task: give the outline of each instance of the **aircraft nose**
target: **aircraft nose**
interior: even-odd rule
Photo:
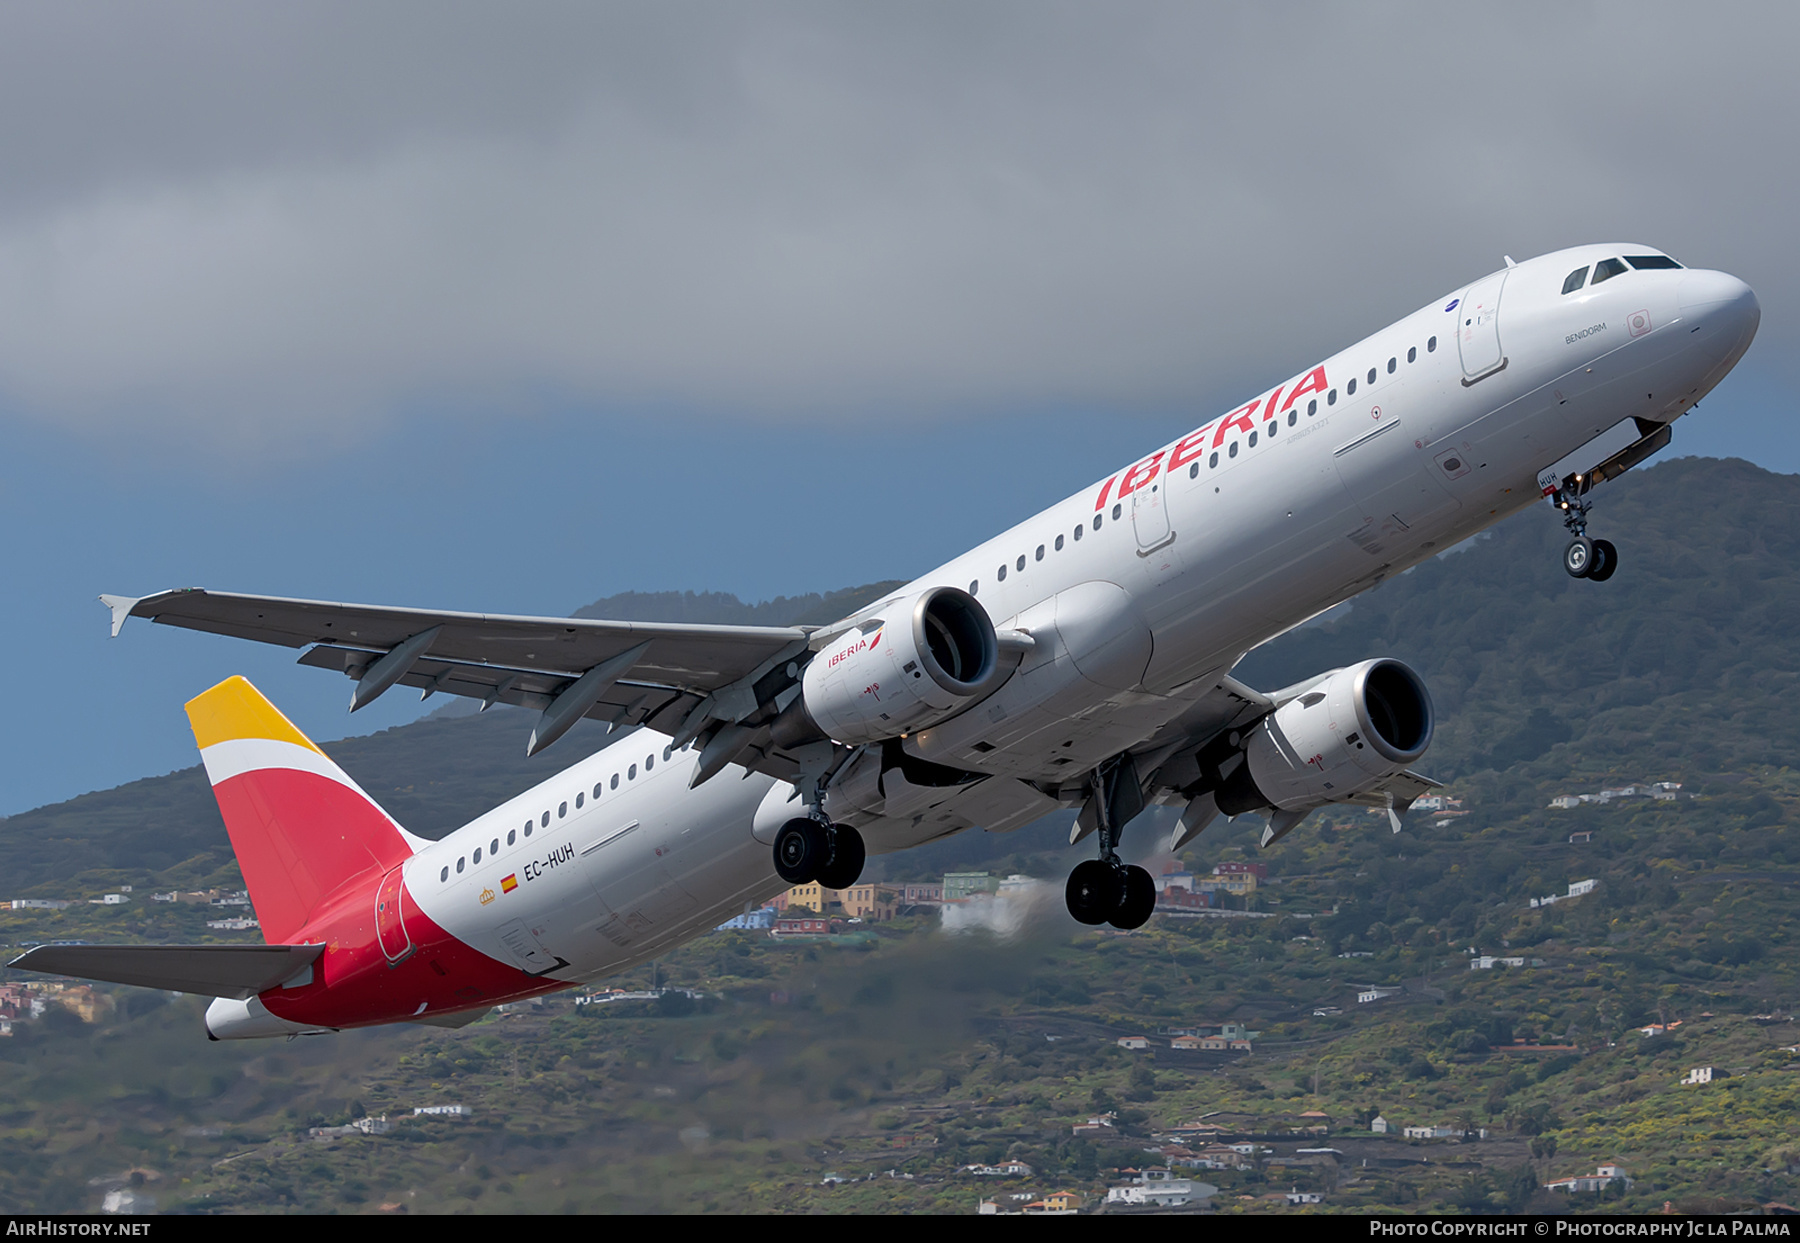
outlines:
[[[1678,301],[1682,319],[1690,323],[1706,320],[1719,322],[1722,326],[1735,325],[1742,331],[1753,334],[1760,321],[1760,305],[1752,289],[1743,281],[1725,272],[1710,270],[1689,270],[1683,275],[1678,290]]]

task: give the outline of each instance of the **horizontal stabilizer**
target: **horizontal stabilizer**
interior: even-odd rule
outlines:
[[[243,1000],[304,974],[310,976],[310,968],[326,947],[324,945],[37,946],[7,965],[14,968],[100,981]]]
[[[460,1029],[481,1019],[491,1012],[492,1007],[481,1008],[447,1013],[411,1020],[417,1024],[449,1029]]]

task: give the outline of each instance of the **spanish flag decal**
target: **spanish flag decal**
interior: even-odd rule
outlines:
[[[503,893],[509,893],[516,889],[518,884],[515,872],[504,877],[501,882],[501,888]]]

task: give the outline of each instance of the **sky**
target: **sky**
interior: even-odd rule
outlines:
[[[1603,239],[1643,243],[1749,280],[1765,311],[1757,344],[1668,450],[1745,458],[1800,473],[1800,440],[1791,433],[1800,266],[1787,205],[1800,200],[1793,6],[1020,3],[428,4],[8,6],[0,16],[0,446],[0,621],[15,657],[0,766],[0,815],[195,762],[180,704],[220,678],[243,672],[320,740],[387,727],[428,709],[400,690],[350,718],[348,681],[292,665],[294,653],[136,623],[112,641],[98,596],[183,587],[557,616],[618,590],[725,590],[756,599],[918,574],[1312,361],[1515,258]]]

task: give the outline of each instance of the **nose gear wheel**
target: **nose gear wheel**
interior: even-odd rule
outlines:
[[[1609,579],[1617,568],[1619,559],[1616,547],[1608,540],[1588,538],[1587,532],[1587,516],[1591,508],[1591,502],[1560,487],[1553,495],[1554,503],[1561,513],[1563,523],[1573,537],[1563,552],[1563,568],[1571,577],[1603,582]]]

